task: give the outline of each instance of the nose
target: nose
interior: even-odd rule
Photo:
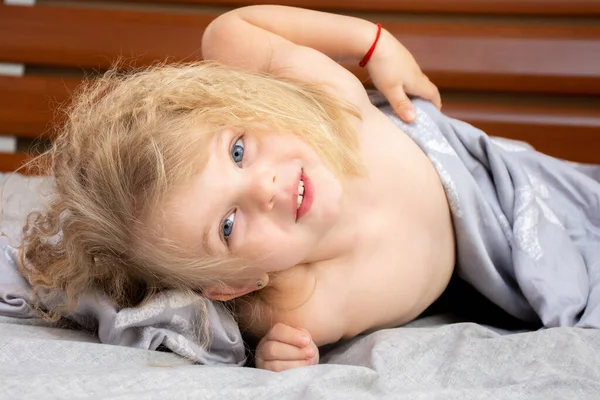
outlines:
[[[269,169],[259,169],[261,170],[254,171],[247,183],[248,184],[246,192],[249,202],[260,210],[267,211],[273,208],[275,202],[276,188],[276,175],[274,171]]]

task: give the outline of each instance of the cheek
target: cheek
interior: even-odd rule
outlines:
[[[302,262],[304,255],[302,245],[296,241],[291,233],[287,232],[282,232],[281,229],[269,229],[265,228],[261,230],[257,229],[251,233],[252,238],[246,241],[244,248],[238,254],[243,258],[251,261],[253,265],[266,272],[283,270],[294,266]]]
[[[315,216],[323,223],[330,223],[337,218],[341,209],[342,202],[344,193],[342,184],[327,167],[322,166],[317,169],[312,177],[315,191],[314,196],[314,205],[317,212]]]
[[[282,134],[278,135],[272,135],[262,144],[270,152],[277,155],[281,160],[300,159],[314,161],[314,159],[318,157],[310,146],[299,138],[290,134]]]

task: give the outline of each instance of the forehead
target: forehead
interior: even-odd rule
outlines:
[[[204,161],[201,168],[196,171],[188,180],[184,182],[167,195],[155,214],[154,222],[160,236],[181,248],[185,251],[199,256],[203,255],[208,256],[216,255],[217,251],[208,245],[208,231],[211,226],[219,223],[220,219],[218,212],[221,201],[220,196],[225,180],[221,178],[223,168],[219,165],[221,158],[215,150],[219,142],[219,135],[214,135],[213,139],[209,141],[208,146],[204,152]]]

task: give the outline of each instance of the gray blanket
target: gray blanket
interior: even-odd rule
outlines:
[[[600,331],[574,328],[557,328],[534,332],[507,335],[480,325],[456,322],[452,319],[439,316],[419,321],[407,328],[384,330],[347,342],[328,353],[319,365],[277,373],[257,369],[193,365],[171,353],[135,349],[131,347],[98,345],[96,337],[81,332],[49,327],[36,320],[0,317],[0,399],[12,400],[27,399],[124,399],[164,400],[168,399],[297,400],[353,400],[357,399],[456,400],[480,399],[484,400],[561,399],[598,400],[600,396]]]

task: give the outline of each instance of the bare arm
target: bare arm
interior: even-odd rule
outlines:
[[[372,44],[378,29],[373,23],[356,18],[290,7],[265,5],[240,8],[224,14],[213,21],[204,33],[201,50],[205,59],[213,59],[242,68],[267,72],[279,75],[289,74],[298,78],[322,84],[341,97],[361,108],[368,100],[362,84],[354,75],[334,61],[349,61],[358,63]],[[413,111],[405,92],[430,100],[440,107],[441,103],[438,90],[421,71],[411,54],[393,36],[383,29],[375,51],[367,66],[374,83],[386,96],[398,114],[409,123],[414,118],[405,112]]]
[[[357,105],[367,100],[362,84],[355,76],[335,62],[331,57],[339,59],[359,59],[370,46],[376,31],[375,26],[368,22],[354,18],[296,8],[280,6],[251,6],[233,10],[215,19],[208,27],[204,34],[202,42],[202,51],[204,59],[212,59],[241,68],[272,73],[276,75],[291,75],[297,78],[322,84],[333,89],[334,93]],[[351,31],[355,31],[351,36],[347,33]]]
[[[271,53],[265,40],[274,40],[266,35],[250,31],[246,29],[244,33],[251,36],[243,36],[243,40],[237,40],[226,48],[215,49],[210,46],[215,28],[233,18],[237,18],[249,24],[278,36],[298,45],[313,48],[339,62],[346,61],[359,61],[372,44],[377,28],[373,23],[357,18],[297,8],[281,6],[251,6],[234,10],[220,17],[208,28],[203,47],[204,55],[212,58],[226,55],[237,58],[239,64],[248,64],[249,60],[258,64],[267,60],[271,57]]]

